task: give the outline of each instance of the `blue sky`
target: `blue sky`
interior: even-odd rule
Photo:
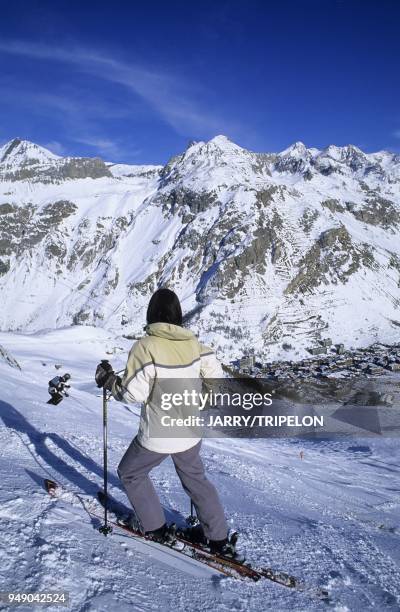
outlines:
[[[386,149],[400,152],[400,3],[396,0],[213,0],[170,0],[166,2],[107,1],[1,0],[0,39],[0,143],[17,136],[40,143],[61,154],[100,156],[109,160],[130,163],[165,163],[171,155],[181,152],[190,140],[206,140],[221,132],[244,147],[260,151],[279,151],[298,140],[315,147],[353,143],[367,151]]]

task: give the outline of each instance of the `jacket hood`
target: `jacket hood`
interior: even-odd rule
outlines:
[[[193,339],[194,335],[192,331],[184,328],[180,326],[166,323],[154,323],[146,326],[145,329],[146,333],[151,336],[155,336],[175,341],[181,341]]]

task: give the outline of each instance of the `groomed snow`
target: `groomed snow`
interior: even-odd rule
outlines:
[[[98,328],[75,327],[28,335],[0,333],[0,342],[19,362],[22,372],[0,362],[0,446],[1,590],[44,591],[64,590],[70,593],[73,611],[227,610],[259,611],[264,610],[327,610],[327,606],[310,598],[306,593],[294,592],[266,581],[257,583],[237,582],[191,566],[178,568],[172,555],[148,550],[116,535],[105,538],[98,531],[81,504],[52,499],[43,491],[42,478],[53,478],[88,501],[102,484],[102,401],[93,379],[93,371],[100,358],[110,358],[116,369],[123,368],[130,342]],[[398,439],[358,439],[312,442],[281,440],[205,440],[202,455],[210,478],[217,486],[232,527],[238,529],[248,558],[295,574],[309,583],[330,589],[332,601],[330,608],[337,611],[400,610],[400,549],[399,545],[400,463]],[[128,502],[116,475],[116,466],[137,429],[139,407],[111,402],[109,410],[109,482],[112,495],[123,502]],[[181,522],[190,505],[176,477],[170,459],[154,471],[153,479],[169,519]],[[72,374],[72,394],[57,407],[47,405],[47,381],[59,371]],[[115,356],[107,354],[117,347]]]

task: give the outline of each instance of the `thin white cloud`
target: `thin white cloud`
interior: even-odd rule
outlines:
[[[96,155],[103,156],[112,161],[121,161],[127,158],[135,157],[140,154],[140,150],[132,147],[132,142],[127,146],[120,142],[103,136],[102,131],[104,119],[126,117],[128,111],[119,107],[114,107],[107,103],[103,103],[99,100],[92,101],[83,95],[76,96],[76,93],[69,90],[62,94],[35,91],[20,84],[8,81],[6,86],[2,87],[3,92],[2,99],[22,106],[38,114],[46,116],[51,112],[56,113],[61,120],[67,134],[68,141],[76,142],[90,147]],[[42,145],[57,154],[64,156],[68,154],[64,145],[56,141],[52,141]],[[0,85],[4,84],[0,80]]]
[[[395,138],[399,138],[400,140],[400,128],[399,130],[395,130],[393,133],[393,135]]]
[[[77,136],[72,138],[76,142],[91,147],[97,151],[109,161],[122,160],[127,153],[123,145],[119,142],[104,138],[89,136]],[[134,150],[130,149],[129,152],[130,158],[140,154],[140,149]]]
[[[66,155],[66,151],[64,147],[60,142],[56,141],[49,141],[51,142],[44,143],[42,146],[47,149],[59,156],[64,156]]]
[[[0,78],[0,88],[2,92],[1,100],[10,103],[16,103],[29,108],[38,114],[47,114],[49,110],[55,111],[61,116],[65,118],[67,116],[74,120],[84,116],[85,121],[89,118],[94,118],[103,120],[108,119],[117,119],[126,118],[131,111],[129,106],[100,99],[87,91],[77,90],[71,87],[65,88],[62,87],[57,93],[51,92],[46,92],[35,89],[17,79],[6,79]]]
[[[225,120],[201,109],[195,98],[199,91],[196,85],[188,82],[170,73],[152,70],[136,64],[128,64],[107,56],[80,48],[63,49],[36,43],[29,43],[15,40],[0,43],[0,52],[37,59],[62,62],[72,65],[77,70],[105,81],[121,85],[126,88],[132,93],[142,98],[178,133],[182,135],[193,134],[198,135],[204,132],[232,132],[232,126],[228,126]]]

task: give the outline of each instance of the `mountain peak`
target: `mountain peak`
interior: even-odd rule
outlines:
[[[281,156],[302,157],[306,155],[308,150],[306,146],[303,142],[299,141],[296,141],[295,143],[291,145],[280,153]]]
[[[10,147],[14,147],[19,145],[24,140],[20,139],[22,138],[16,137],[8,143]]]
[[[350,145],[342,146],[330,145],[323,150],[323,153],[335,159],[342,160],[350,156],[355,155],[360,155],[365,156],[362,150],[354,145],[348,144]]]
[[[308,150],[307,149],[306,145],[300,140],[298,140],[285,149],[282,153],[293,153],[297,152],[298,153],[304,153]]]
[[[21,139],[17,137],[5,144],[1,149],[1,157],[0,162],[2,162],[11,154],[14,149],[20,145],[22,141]]]
[[[227,137],[223,135],[218,135],[207,141],[190,142],[184,154],[183,159],[190,160],[192,164],[194,159],[208,159],[212,158],[216,160],[227,157],[231,159],[237,158],[237,155],[247,151],[232,141]]]
[[[228,153],[238,153],[249,152],[239,145],[234,142],[226,136],[222,135],[217,135],[208,141],[206,144],[209,150],[211,148],[215,148],[220,151]]]
[[[234,144],[227,136],[220,134],[222,135],[217,135],[208,141],[208,144],[214,144],[218,146],[223,147],[227,145],[231,145]]]
[[[296,141],[291,147],[292,151],[293,150],[305,151],[307,148],[305,144],[301,141]]]
[[[42,163],[52,161],[59,158],[59,157],[47,149],[27,140],[16,137],[8,142],[0,148],[0,163],[4,163],[8,164],[19,163],[17,164],[25,163],[29,160],[34,160]]]

